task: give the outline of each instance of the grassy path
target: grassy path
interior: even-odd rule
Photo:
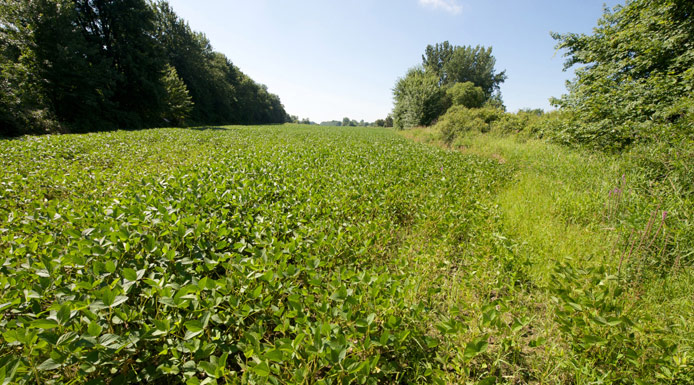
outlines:
[[[511,246],[516,264],[529,278],[530,290],[519,290],[510,295],[518,305],[535,307],[528,314],[541,329],[541,338],[547,341],[542,352],[529,351],[542,357],[533,370],[538,382],[567,382],[590,383],[599,379],[619,382],[628,376],[674,383],[691,381],[694,328],[694,313],[692,284],[694,273],[691,269],[677,269],[672,260],[664,267],[664,275],[646,273],[644,266],[653,262],[653,251],[662,259],[664,248],[676,248],[671,252],[678,258],[677,247],[667,235],[668,223],[659,221],[664,203],[652,200],[643,187],[653,183],[627,158],[574,150],[540,141],[514,136],[470,134],[456,140],[453,145],[455,152],[480,156],[498,162],[500,167],[508,168],[512,175],[492,200],[500,218],[498,230]],[[402,136],[415,141],[446,148],[435,129],[425,128],[399,132]],[[614,337],[614,333],[624,333],[623,323],[612,322],[604,329],[604,316],[615,320],[621,317],[634,323],[628,338]],[[666,365],[666,369],[644,369],[649,364]],[[589,297],[588,301],[579,303],[577,296]],[[657,219],[648,228],[650,215]],[[640,351],[640,361],[635,359],[635,351]],[[659,358],[644,358],[647,353]],[[614,289],[600,290],[612,284]],[[609,344],[621,345],[610,350]],[[619,279],[611,274],[622,273]],[[630,353],[634,358],[624,360]]]

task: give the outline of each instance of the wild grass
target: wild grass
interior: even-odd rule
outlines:
[[[517,306],[536,306],[528,313],[542,338],[546,338],[543,351],[532,350],[528,359],[536,380],[541,382],[610,383],[648,382],[683,383],[692,382],[692,329],[694,314],[691,306],[693,269],[690,253],[676,246],[691,247],[691,240],[684,236],[675,244],[673,233],[688,234],[687,204],[683,197],[659,193],[652,188],[654,182],[632,154],[615,155],[568,148],[525,136],[494,132],[489,133],[467,132],[446,143],[437,127],[400,131],[401,135],[416,141],[487,158],[510,170],[513,175],[492,198],[499,220],[499,231],[512,245],[517,269],[528,275],[528,288],[511,291],[507,298]],[[631,362],[623,358],[636,353],[640,358]],[[590,302],[581,304],[577,298],[591,298]],[[487,280],[484,286],[499,286]],[[668,216],[673,212],[679,213],[675,219]],[[626,333],[625,339],[614,337]],[[521,364],[514,369],[524,371]]]

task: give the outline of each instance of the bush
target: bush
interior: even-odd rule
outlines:
[[[447,89],[446,94],[450,100],[453,106],[460,106],[468,108],[480,108],[485,104],[486,97],[482,88],[474,86],[474,83],[468,81],[463,83],[457,83]]]
[[[504,112],[500,110],[491,108],[484,108],[472,109],[461,106],[453,106],[442,116],[436,126],[441,132],[443,140],[449,144],[458,136],[462,133],[472,131],[482,132],[482,133],[490,131],[492,123],[500,119]]]
[[[541,110],[521,111],[515,114],[511,113],[506,113],[502,109],[489,106],[481,108],[467,108],[461,105],[453,105],[440,119],[436,127],[441,132],[443,140],[449,144],[458,136],[463,132],[474,131],[483,133],[491,131],[495,131],[505,133],[518,133],[524,131],[531,131],[529,128],[536,131],[542,131],[542,126],[539,122],[543,120],[544,113]]]

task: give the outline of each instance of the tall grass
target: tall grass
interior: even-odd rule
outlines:
[[[523,136],[497,132],[483,133],[472,131],[460,134],[450,142],[434,127],[402,131],[401,135],[414,140],[489,159],[510,170],[512,175],[491,200],[496,208],[499,222],[496,231],[504,236],[513,247],[514,268],[529,276],[523,289],[515,288],[507,294],[516,310],[535,318],[535,326],[542,325],[537,338],[546,339],[542,353],[532,349],[533,372],[541,382],[610,383],[648,382],[685,383],[693,381],[694,366],[692,366],[694,314],[691,295],[694,274],[688,234],[688,196],[662,194],[662,188],[637,158],[642,149],[620,155],[574,149]],[[524,312],[523,306],[533,306],[534,310]]]

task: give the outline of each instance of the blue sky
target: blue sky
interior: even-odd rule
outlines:
[[[385,117],[392,109],[392,89],[398,77],[403,76],[409,68],[421,63],[421,55],[427,45],[447,40],[456,45],[477,45],[492,46],[497,70],[506,70],[508,78],[500,89],[509,112],[525,107],[550,109],[548,98],[565,93],[565,81],[573,76],[573,72],[562,72],[564,57],[554,49],[555,43],[548,32],[590,32],[603,12],[603,5],[612,7],[622,1],[584,0],[327,0],[168,0],[178,15],[188,21],[193,29],[205,33],[216,50],[222,52],[254,80],[267,85],[270,91],[279,95],[288,113],[317,121],[347,118],[370,121]]]

